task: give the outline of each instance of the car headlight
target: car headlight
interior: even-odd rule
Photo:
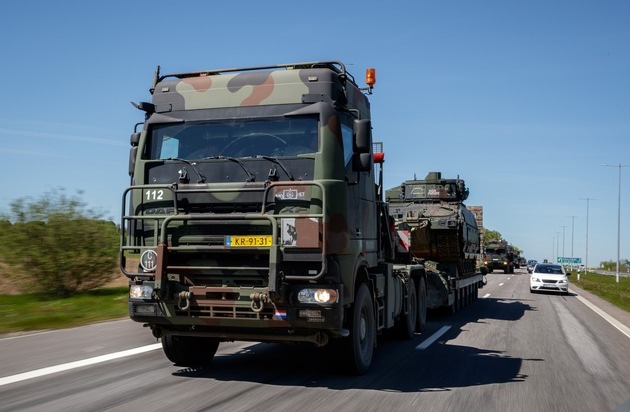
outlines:
[[[297,298],[300,303],[336,303],[338,300],[338,294],[337,290],[333,289],[315,289],[307,288],[299,291]]]
[[[540,279],[536,277],[532,276],[531,279],[531,281],[536,282],[540,282]]]
[[[151,299],[153,290],[153,287],[146,285],[131,285],[129,291],[129,298],[136,299]]]

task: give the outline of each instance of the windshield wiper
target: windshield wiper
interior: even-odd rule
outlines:
[[[280,166],[280,167],[285,173],[289,178],[291,181],[295,181],[295,179],[293,176],[286,167],[280,160],[275,157],[267,156],[263,155],[259,155],[255,157],[258,158],[262,158],[266,160],[274,163]]]
[[[206,176],[199,172],[194,163],[186,159],[175,157],[171,157],[162,160],[169,161],[176,161],[185,163],[191,166],[192,168],[198,176],[198,180],[197,183],[206,183]],[[183,170],[179,170],[179,180],[183,182],[188,180],[186,168],[184,166]]]
[[[226,156],[212,156],[208,157],[205,157],[201,160],[212,159],[228,160],[233,162],[238,163],[248,176],[247,180],[245,181],[250,182],[254,182],[256,178],[255,175],[250,172],[242,161],[237,158]]]

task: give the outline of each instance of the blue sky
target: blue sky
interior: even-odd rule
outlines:
[[[163,73],[320,60],[341,60],[359,81],[367,67],[377,68],[377,84],[371,99],[375,140],[383,141],[386,154],[385,183],[387,188],[430,171],[441,171],[444,177],[462,177],[471,191],[467,204],[484,206],[484,224],[523,250],[526,257],[537,259],[552,258],[553,253],[585,259],[587,201],[589,197],[589,265],[617,258],[617,217],[618,169],[601,164],[630,164],[630,1],[582,0],[456,0],[368,2],[352,1],[258,1],[220,2],[110,1],[93,4],[83,1],[52,2],[23,0],[2,5],[0,77],[3,83],[0,102],[0,167],[4,189],[0,194],[0,212],[7,212],[10,201],[24,197],[37,199],[53,189],[64,188],[70,195],[82,191],[81,199],[118,222],[122,192],[129,182],[127,174],[129,136],[143,115],[128,102],[150,99],[149,88],[155,67],[161,64]],[[621,168],[621,259],[630,256],[630,167]]]

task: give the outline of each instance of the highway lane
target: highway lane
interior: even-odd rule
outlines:
[[[488,283],[479,293],[480,299],[455,315],[431,314],[426,332],[408,342],[389,338],[380,339],[372,368],[366,375],[355,377],[332,373],[325,352],[309,347],[237,342],[222,344],[212,365],[208,368],[186,369],[172,365],[164,356],[149,331],[127,319],[67,330],[25,335],[0,340],[0,411],[127,411],[131,410],[178,411],[335,411],[339,410],[498,411],[566,410],[571,411],[613,411],[630,397],[630,339],[581,302],[577,297],[529,293],[526,271],[518,270],[516,274],[493,273],[487,276]],[[145,352],[2,385],[2,379],[31,371],[123,351],[139,347],[150,348]],[[424,350],[422,344],[439,331],[446,331]]]

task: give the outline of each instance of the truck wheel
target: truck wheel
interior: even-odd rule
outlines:
[[[418,311],[416,326],[416,331],[421,332],[425,329],[426,325],[427,315],[427,305],[428,307],[426,288],[426,282],[424,278],[420,278],[419,281],[417,297],[418,305],[417,303]]]
[[[185,336],[164,335],[161,339],[163,350],[166,356],[170,361],[179,366],[195,366],[208,364],[213,358],[219,346],[219,340],[214,338],[204,338]]]
[[[374,309],[371,294],[366,284],[361,284],[357,292],[350,316],[349,336],[331,341],[327,346],[327,351],[335,369],[343,373],[356,374],[363,374],[368,370],[371,364],[376,338],[376,323],[374,315]]]
[[[340,367],[346,372],[356,374],[363,374],[369,369],[372,359],[375,344],[376,334],[376,329],[373,304],[371,295],[369,289],[366,284],[360,284],[352,309],[352,323],[350,326],[350,336],[340,341],[341,349],[336,355]]]
[[[409,277],[408,289],[407,308],[407,314],[401,315],[397,325],[398,333],[401,338],[406,339],[412,339],[415,334],[418,312],[418,302],[414,279]]]

